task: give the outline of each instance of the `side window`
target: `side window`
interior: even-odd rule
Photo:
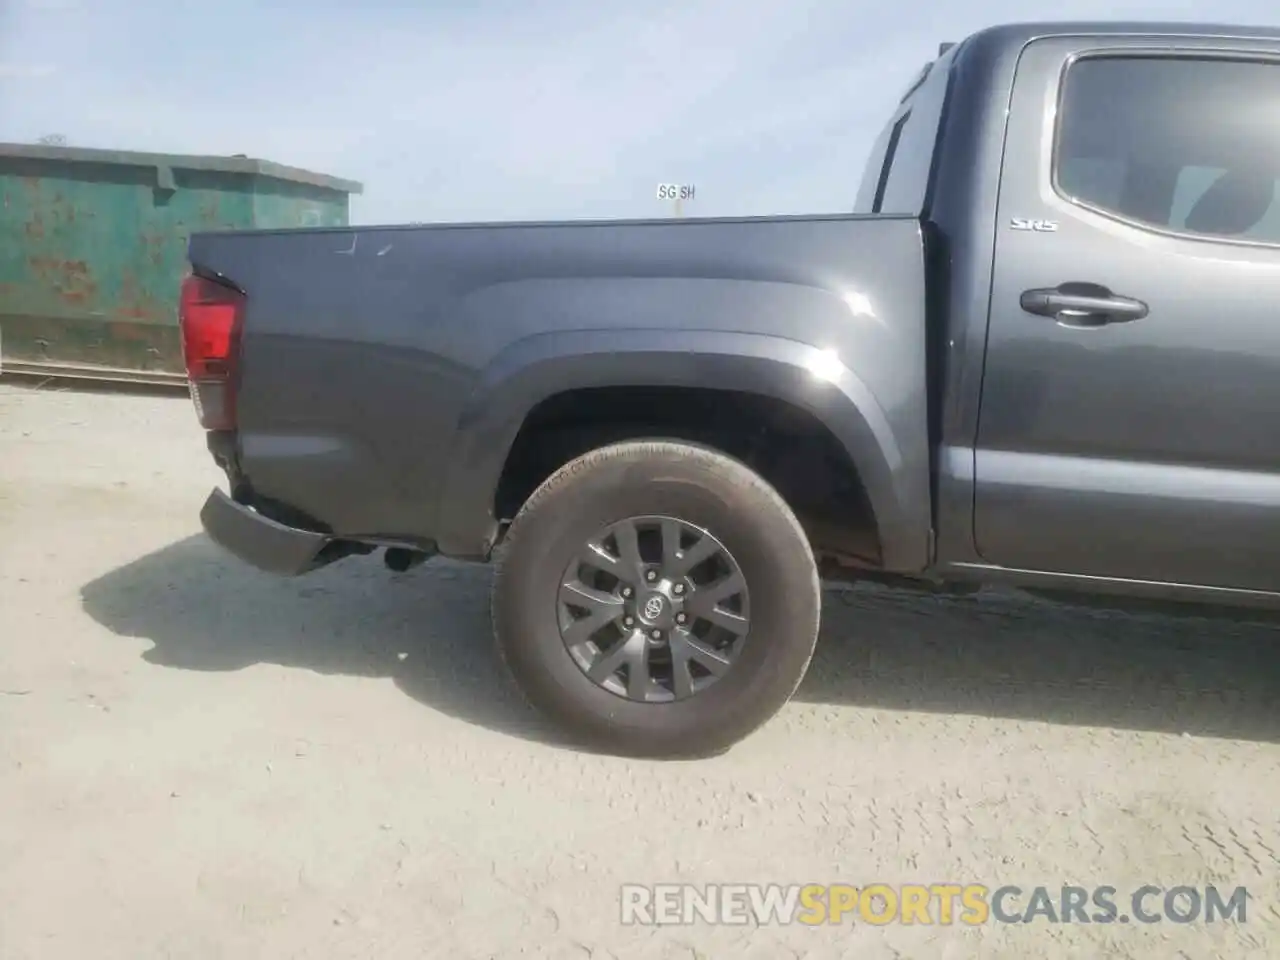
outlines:
[[[873,211],[878,213],[883,209],[884,197],[903,130],[911,115],[909,110],[892,127],[884,161],[877,183],[873,201]]]
[[[901,118],[896,122],[892,122],[882,131],[873,147],[864,169],[864,173],[855,202],[854,212],[863,214],[878,212],[878,201],[882,194],[883,185],[887,177],[903,120]]]
[[[920,216],[927,204],[940,126],[950,85],[952,54],[947,54],[928,66],[903,98],[890,125],[883,130],[874,147],[864,172],[854,211]]]
[[[1063,85],[1055,150],[1055,186],[1068,199],[1156,228],[1204,236],[1280,244],[1280,203],[1276,202],[1280,177],[1280,126],[1273,121],[1280,109],[1280,65],[1240,60],[1179,57],[1096,56],[1080,59],[1069,67]]]
[[[1185,232],[1189,231],[1188,222],[1189,215],[1206,193],[1230,174],[1230,170],[1215,167],[1187,166],[1181,170],[1174,189],[1170,220],[1170,227]],[[1241,238],[1270,242],[1279,242],[1276,238],[1280,237],[1280,202],[1276,202],[1278,184],[1273,181],[1266,213],[1252,226],[1238,233]]]
[[[1071,197],[1083,199],[1107,209],[1117,209],[1122,201],[1125,175],[1125,162],[1117,158],[1072,156],[1064,158],[1058,168],[1058,179],[1061,189]]]
[[[891,158],[879,195],[877,210],[887,213],[920,216],[926,207],[942,118],[950,85],[951,70],[949,63],[935,65],[923,83],[911,96],[909,112],[902,119],[901,127],[897,130]]]

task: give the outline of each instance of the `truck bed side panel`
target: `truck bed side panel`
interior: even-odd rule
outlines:
[[[248,292],[239,410],[242,466],[256,491],[307,513],[342,535],[437,539],[441,491],[490,485],[526,409],[547,393],[576,386],[586,366],[561,357],[554,377],[530,377],[522,361],[550,363],[546,348],[586,355],[614,341],[634,356],[612,366],[614,383],[669,383],[672,369],[708,388],[733,378],[735,388],[775,392],[768,376],[729,375],[735,353],[758,362],[814,366],[815,375],[789,391],[834,391],[839,402],[787,396],[840,421],[842,405],[855,404],[880,450],[885,522],[914,545],[900,554],[908,567],[925,564],[929,510],[923,252],[919,225],[910,218],[829,217],[387,228],[197,235],[190,246],[192,262],[230,277]],[[484,552],[490,517],[466,517],[444,549],[463,555]],[[699,334],[712,335],[720,361],[700,361]],[[521,390],[503,389],[502,379],[523,377]],[[474,453],[483,434],[485,455]]]

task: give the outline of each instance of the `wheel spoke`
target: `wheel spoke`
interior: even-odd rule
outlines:
[[[720,546],[712,537],[704,535],[693,546],[682,552],[677,551],[669,556],[664,556],[664,570],[669,577],[680,577],[686,575],[690,570],[719,552]]]
[[[630,699],[645,701],[650,685],[650,676],[647,644],[642,634],[639,634],[639,642],[630,649],[627,656],[628,676],[627,692]]]
[[[591,666],[588,675],[595,683],[601,683],[611,678],[624,663],[631,663],[637,650],[643,659],[645,641],[642,634],[634,632],[629,636],[621,639],[613,647],[601,653]]]
[[[731,659],[725,654],[716,650],[686,631],[675,631],[671,638],[671,648],[673,661],[679,662],[683,672],[687,673],[690,661],[695,662],[717,677],[723,675],[731,665]]]
[[[720,601],[730,598],[745,589],[745,583],[739,572],[735,572],[712,584],[701,588],[693,592],[686,602],[686,609],[695,616],[740,636],[746,635],[749,622],[747,617],[739,613],[723,609],[719,605]]]
[[[700,618],[716,626],[721,627],[738,636],[743,636],[748,632],[749,621],[740,614],[717,607],[713,607],[702,613],[698,614]]]
[[[629,521],[617,525],[614,532],[620,555],[620,566],[615,575],[623,581],[633,585],[640,582],[643,563],[639,549],[637,528],[634,523]]]
[[[678,648],[678,642],[673,635],[671,642],[672,658],[672,687],[674,696],[677,700],[686,698],[693,695],[693,680],[690,668],[690,658],[683,650]]]
[[[746,586],[745,581],[740,572],[735,571],[722,579],[698,590],[698,594],[705,596],[709,600],[716,603],[729,598],[745,590]]]
[[[584,565],[593,569],[604,571],[620,579],[621,565],[619,559],[608,552],[599,542],[589,541],[579,557],[579,561]]]
[[[578,580],[573,580],[562,583],[559,595],[561,602],[585,609],[594,615],[609,612],[616,616],[622,611],[623,601],[612,594],[590,587]]]
[[[563,631],[564,640],[569,647],[575,648],[591,639],[593,635],[614,618],[600,614],[595,614],[575,621]]]
[[[680,555],[682,530],[681,526],[676,520],[663,520],[661,525],[662,547],[662,567],[669,575]]]
[[[595,633],[608,624],[620,618],[624,611],[623,603],[603,593],[573,582],[562,584],[560,597],[563,602],[586,608],[590,613],[586,616],[575,620],[563,630],[563,637],[568,647],[577,647],[589,640]]]

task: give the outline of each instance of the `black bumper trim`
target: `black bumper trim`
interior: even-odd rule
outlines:
[[[283,576],[296,576],[325,565],[327,559],[319,556],[332,538],[326,534],[290,527],[262,515],[248,507],[234,501],[221,490],[215,488],[208,497],[200,513],[201,522],[208,536],[217,544],[243,561],[264,571]]]

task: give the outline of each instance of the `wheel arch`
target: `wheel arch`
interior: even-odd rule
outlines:
[[[573,331],[539,334],[520,340],[505,349],[484,369],[459,419],[436,524],[440,548],[447,554],[469,558],[486,557],[498,530],[493,499],[517,436],[530,414],[546,401],[573,391],[616,387],[709,389],[756,395],[788,404],[812,416],[834,437],[848,457],[863,485],[880,538],[883,566],[893,570],[919,570],[928,564],[929,506],[913,492],[923,478],[910,476],[914,458],[906,455],[880,403],[860,377],[837,357],[811,345],[779,336],[694,330]]]

